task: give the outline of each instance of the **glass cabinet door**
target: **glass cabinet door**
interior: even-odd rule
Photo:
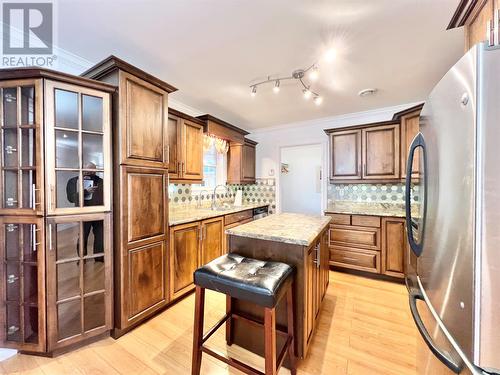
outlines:
[[[2,263],[0,267],[2,302],[1,309],[3,311],[2,316],[0,339],[0,346],[8,347],[26,351],[45,352],[45,301],[44,236],[43,219],[37,218],[4,216],[0,218],[0,258]]]
[[[0,82],[0,143],[1,147],[0,184],[0,213],[8,214],[43,214],[43,166],[41,161],[42,147],[42,113],[41,80],[18,80]]]
[[[46,158],[48,199],[48,214],[63,214],[101,212],[110,210],[111,169],[110,134],[110,105],[109,94],[76,86],[46,80],[45,86],[46,98],[46,146],[47,154]]]
[[[111,256],[110,249],[111,239],[110,214],[87,214],[75,216],[65,216],[49,219],[47,223],[47,275],[48,297],[47,301],[48,309],[49,351],[75,343],[91,336],[100,334],[111,329]]]

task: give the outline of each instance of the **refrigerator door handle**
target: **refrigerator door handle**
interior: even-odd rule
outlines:
[[[422,252],[423,248],[422,240],[425,227],[426,207],[426,201],[425,196],[427,188],[427,165],[425,143],[422,133],[418,133],[413,140],[409,148],[406,172],[405,189],[405,200],[406,222],[407,235],[409,244],[411,249],[418,258]],[[417,224],[413,221],[411,213],[411,188],[413,169],[413,160],[415,152],[417,148],[421,148],[421,152],[423,157],[423,165],[419,168],[423,169],[423,212],[423,216],[421,219],[421,224],[422,228],[418,236],[422,239],[417,243],[414,237],[414,229],[419,229]]]
[[[463,363],[458,363],[448,355],[440,350],[436,345],[427,330],[419,314],[417,307],[417,300],[425,301],[423,296],[420,291],[415,288],[412,288],[409,293],[409,300],[410,310],[415,323],[424,341],[432,353],[445,365],[452,371],[459,375],[463,368]]]

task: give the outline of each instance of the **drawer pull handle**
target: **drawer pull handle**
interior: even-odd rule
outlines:
[[[12,284],[19,279],[19,277],[14,275],[15,274],[9,274],[7,278],[7,282],[8,284]]]

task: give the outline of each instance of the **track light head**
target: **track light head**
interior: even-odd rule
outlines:
[[[278,93],[280,90],[280,82],[281,81],[277,80],[276,79],[275,84],[273,88],[273,92],[275,93]]]
[[[303,93],[304,99],[309,100],[312,95],[311,91],[308,89],[302,89]]]
[[[251,95],[253,97],[255,97],[257,92],[257,88],[256,86],[252,86]]]
[[[316,105],[318,106],[322,104],[323,100],[323,98],[322,97],[318,95],[319,96],[315,96],[313,100]]]

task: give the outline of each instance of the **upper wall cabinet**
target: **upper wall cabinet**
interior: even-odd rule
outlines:
[[[401,126],[401,177],[406,179],[406,167],[409,149],[412,142],[419,131],[421,106],[422,105],[415,107],[406,112],[401,114],[400,120]],[[412,178],[418,178],[420,174],[419,157],[418,147],[415,151],[414,161],[412,174]]]
[[[245,139],[243,144],[231,143],[230,146],[228,156],[228,161],[227,182],[231,184],[246,184],[255,182],[255,170],[256,148],[257,142],[247,139]]]
[[[357,183],[362,182],[378,183],[399,181],[406,176],[405,169],[409,146],[419,129],[419,115],[423,105],[419,105],[397,113],[388,121],[351,127],[325,130],[329,137],[330,175],[330,181],[335,182]],[[419,173],[417,167],[415,174]]]
[[[227,140],[230,144],[228,155],[227,178],[227,182],[231,184],[250,183],[255,183],[256,149],[257,143],[244,137],[250,133],[213,116],[207,115],[197,117],[205,123],[204,129],[205,133]]]
[[[399,142],[400,144],[399,124],[388,124],[390,125],[376,126],[362,129],[362,155],[363,161],[362,174],[362,178],[366,180],[394,179],[398,179],[400,175],[400,165]]]
[[[114,56],[110,56],[81,75],[83,76],[118,85],[118,95],[114,98],[115,104],[116,130],[115,148],[118,164],[148,167],[168,168],[169,164],[168,117],[168,94],[177,90],[168,84]]]
[[[100,91],[69,84],[52,81],[45,81],[45,114],[46,156],[46,181],[48,214],[67,214],[109,211],[111,207],[111,142],[110,119],[110,95]]]
[[[169,150],[170,154],[169,159],[169,176],[172,182],[199,183],[203,178],[203,122],[198,119],[187,115],[173,109],[169,109],[168,122],[169,144]]]
[[[330,140],[330,166],[330,180],[343,180],[360,179],[362,174],[361,169],[361,130],[358,129],[334,132],[329,134]]]
[[[500,6],[500,0],[484,0],[480,1],[464,0],[460,0],[458,6],[449,23],[447,29],[452,29],[458,27],[464,26],[465,30],[465,41],[464,43],[465,51],[467,51],[477,43],[485,41],[489,39],[493,33],[495,12]],[[490,22],[490,29],[488,33],[488,22]]]

